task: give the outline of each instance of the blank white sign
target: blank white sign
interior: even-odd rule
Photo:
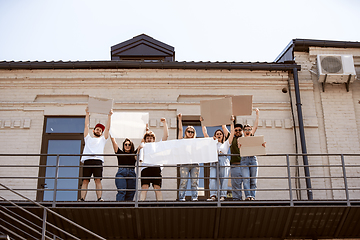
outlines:
[[[149,121],[149,113],[145,112],[114,112],[112,116],[110,131],[111,136],[114,138],[120,138],[139,139],[143,138],[146,130],[146,125]]]
[[[144,158],[143,163],[147,164],[160,165],[167,165],[186,164],[201,163],[218,162],[217,145],[218,141],[211,138],[196,138],[194,139],[190,139],[172,140],[149,143],[144,143]]]
[[[91,113],[95,113],[104,114],[108,115],[110,111],[113,107],[113,99],[100,98],[96,97],[89,97],[88,102],[88,111]]]

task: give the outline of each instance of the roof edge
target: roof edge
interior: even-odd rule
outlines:
[[[74,61],[64,62],[61,61],[57,62],[8,62],[0,62],[0,69],[6,70],[29,69],[202,69],[206,70],[215,69],[222,69],[227,70],[238,69],[280,71],[288,71],[295,68],[301,71],[301,66],[294,63],[263,63],[257,62],[253,63],[251,62],[247,63],[241,62],[156,62],[134,61],[80,61],[72,62]]]
[[[292,39],[290,42],[284,49],[277,57],[274,61],[274,62],[278,62],[292,47],[294,51],[307,52],[309,51],[309,47],[324,47],[345,48],[360,48],[360,42],[345,41],[327,40],[307,39]]]

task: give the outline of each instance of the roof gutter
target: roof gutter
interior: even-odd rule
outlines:
[[[229,70],[236,69],[257,70],[280,71],[290,71],[295,68],[300,70],[301,66],[296,64],[272,63],[260,63],[224,62],[155,62],[133,61],[73,61],[65,62],[61,61],[57,62],[5,62],[0,62],[0,69],[12,70],[23,69],[206,69],[204,70],[217,69]]]

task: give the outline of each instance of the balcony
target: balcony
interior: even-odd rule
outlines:
[[[256,201],[232,201],[230,196],[226,201],[209,202],[205,200],[181,202],[177,201],[178,188],[162,188],[165,197],[163,201],[139,201],[140,189],[136,189],[134,202],[118,202],[114,199],[105,198],[105,202],[89,201],[82,202],[74,201],[59,201],[56,195],[62,192],[80,192],[78,187],[60,188],[57,183],[66,179],[81,179],[81,177],[67,177],[59,176],[60,169],[80,166],[63,166],[60,162],[61,157],[80,155],[60,154],[0,154],[0,159],[10,164],[0,164],[0,216],[0,234],[8,235],[14,239],[127,239],[268,239],[287,239],[308,238],[313,239],[328,238],[360,238],[360,199],[359,174],[360,166],[358,162],[360,154],[306,154],[312,160],[324,158],[331,159],[331,165],[314,164],[307,166],[295,164],[297,158],[302,158],[302,154],[269,154],[265,156],[258,156],[259,168],[257,195]],[[17,164],[16,159],[31,157],[35,158],[53,156],[57,162],[53,166]],[[47,180],[53,180],[53,187],[41,188],[29,183]],[[32,173],[39,172],[41,168],[54,169],[54,176],[39,176]],[[36,201],[36,196],[47,191],[52,196],[51,201]],[[115,195],[117,191],[115,187],[103,187],[103,195]],[[210,177],[204,174],[205,189],[201,189],[205,199],[210,190],[206,185]],[[179,177],[173,176],[163,176],[163,180],[176,184]],[[28,174],[20,176],[16,174],[16,169],[28,169]],[[304,167],[310,168],[310,178],[301,174]],[[115,171],[117,166],[104,166],[104,172],[110,169]],[[114,181],[115,177],[104,177],[103,181]],[[310,180],[312,188],[306,187],[306,179]],[[95,189],[89,189],[88,195],[94,195]],[[163,167],[175,169],[179,166],[165,166]],[[314,198],[308,198],[310,191]],[[137,174],[137,183],[141,177]],[[204,173],[208,166],[203,166]]]

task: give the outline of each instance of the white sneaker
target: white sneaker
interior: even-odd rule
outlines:
[[[179,199],[179,201],[183,202],[187,201],[184,199]]]
[[[209,201],[216,201],[216,197],[214,196],[213,196],[208,199],[206,200]]]
[[[220,201],[224,201],[225,199],[226,198],[222,197],[221,196]]]
[[[195,198],[190,201],[199,201],[197,200],[199,199]]]

